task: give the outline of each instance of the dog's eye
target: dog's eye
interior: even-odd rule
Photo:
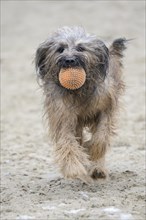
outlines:
[[[58,53],[63,53],[64,49],[64,47],[59,47],[57,50]]]
[[[85,50],[82,46],[78,46],[77,49],[78,52],[83,52]]]

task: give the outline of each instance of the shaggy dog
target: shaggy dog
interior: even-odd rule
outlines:
[[[94,179],[101,178],[105,178],[107,175],[107,171],[105,167],[105,155],[110,144],[111,138],[115,132],[115,127],[117,111],[119,107],[119,99],[124,89],[124,83],[122,79],[122,64],[123,50],[125,49],[126,39],[124,38],[116,39],[109,48],[100,40],[96,38],[96,36],[86,33],[83,28],[77,27],[70,28],[68,27],[63,27],[53,34],[43,43],[39,47],[36,52],[35,63],[38,76],[41,80],[45,96],[45,104],[46,120],[48,121],[49,133],[54,146],[55,160],[65,178],[78,178],[87,183]],[[59,78],[60,71],[70,69],[68,68],[85,70],[86,78],[84,83],[80,88],[74,89],[67,89],[60,83]],[[90,139],[86,141],[83,136],[83,130],[87,128],[91,135]]]

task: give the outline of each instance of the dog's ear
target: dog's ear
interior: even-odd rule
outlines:
[[[45,64],[46,59],[46,55],[48,48],[49,47],[47,47],[43,44],[41,44],[37,50],[36,52],[35,59],[35,64],[37,75],[41,78],[42,78],[46,75]]]
[[[127,47],[126,48],[127,42],[130,41],[125,39],[125,38],[121,38],[114,40],[114,42],[112,44],[109,49],[111,55],[115,55],[119,57],[120,58],[124,57],[123,56],[123,52]]]

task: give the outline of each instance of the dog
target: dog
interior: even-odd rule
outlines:
[[[123,65],[122,64],[123,52],[126,48],[127,39],[121,38],[114,40],[111,46],[107,47],[104,42],[99,39],[94,35],[89,34],[81,27],[64,27],[59,29],[54,33],[44,42],[37,48],[35,59],[35,65],[38,78],[41,80],[45,98],[44,102],[46,119],[48,123],[50,137],[54,146],[54,158],[60,170],[65,178],[80,179],[85,183],[89,183],[100,178],[105,178],[108,176],[108,172],[105,166],[105,157],[111,143],[111,139],[115,133],[118,112],[120,104],[120,98],[123,93],[125,86],[122,74]],[[69,68],[74,68],[83,69],[86,75],[86,79],[84,83],[80,88],[74,89],[68,89],[62,86],[59,80],[60,70]],[[84,136],[85,130],[90,133],[90,139],[86,140]]]

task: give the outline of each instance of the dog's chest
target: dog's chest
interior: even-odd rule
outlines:
[[[87,125],[91,124],[95,122],[98,122],[99,119],[101,114],[107,109],[110,103],[109,98],[107,96],[97,97],[97,96],[93,98],[92,99],[87,101],[86,103],[81,106],[80,107],[77,111],[78,121],[82,122],[83,125]]]
[[[93,102],[89,102],[81,106],[80,107],[77,111],[78,113],[77,112],[78,121],[81,122],[83,123],[81,124],[87,125],[93,123],[98,117],[100,113],[99,107],[97,101],[91,101]]]

